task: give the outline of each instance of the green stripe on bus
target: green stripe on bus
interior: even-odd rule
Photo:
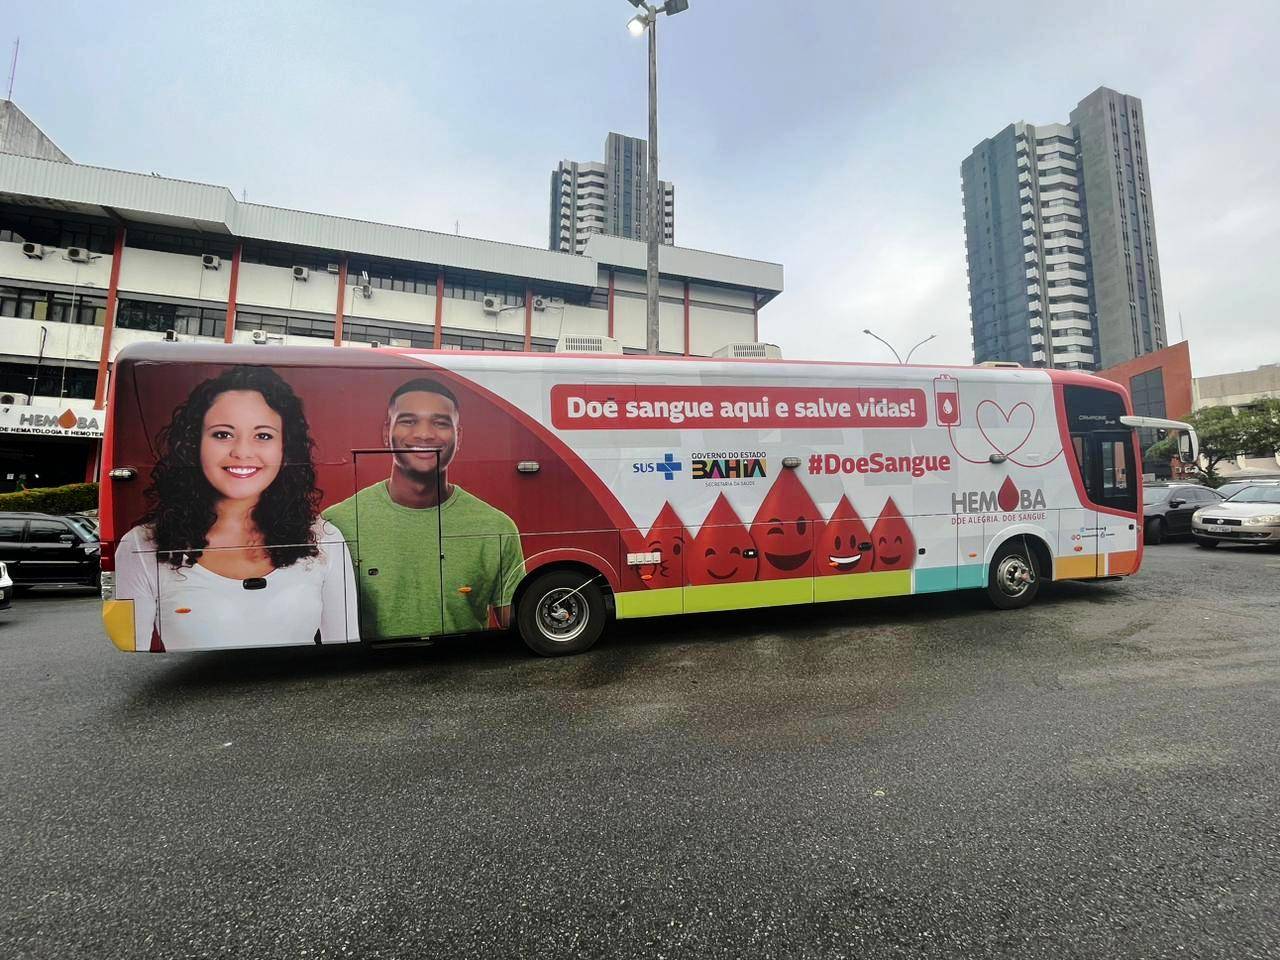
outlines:
[[[753,608],[813,602],[812,580],[807,577],[788,580],[762,581],[694,586],[685,588],[685,612],[702,612]]]
[[[678,587],[622,592],[615,595],[616,614],[619,619],[669,615],[683,613],[683,590]]]
[[[815,578],[815,599],[819,601],[833,601],[905,595],[912,593],[911,571],[882,571]]]

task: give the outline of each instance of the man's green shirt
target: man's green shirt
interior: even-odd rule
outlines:
[[[325,510],[322,515],[341,531],[355,560],[362,637],[372,639],[461,633],[487,628],[490,609],[511,605],[514,591],[524,574],[524,562],[518,529],[508,516],[457,486],[439,508],[411,508],[393,502],[384,480]]]

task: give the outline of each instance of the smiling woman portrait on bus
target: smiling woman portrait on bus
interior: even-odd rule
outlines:
[[[239,365],[199,384],[176,410],[160,437],[160,453],[147,494],[149,510],[143,521],[122,539],[117,552],[117,596],[134,602],[135,643],[139,649],[165,650],[282,645],[315,642],[345,642],[359,636],[351,558],[340,532],[318,516],[320,497],[312,461],[312,439],[300,399],[274,369]]]

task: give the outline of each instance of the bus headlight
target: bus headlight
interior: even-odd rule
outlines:
[[[101,599],[104,601],[110,601],[115,599],[115,575],[114,571],[100,571],[100,578]]]

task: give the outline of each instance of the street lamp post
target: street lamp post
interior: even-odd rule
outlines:
[[[936,338],[936,334],[932,334],[913,346],[908,352],[905,361],[891,343],[879,336],[869,329],[864,329],[864,334],[868,335],[877,340],[889,348],[900,365],[904,365],[910,362],[911,357],[918,348],[931,340]]]
[[[651,5],[642,0],[628,0],[640,10],[628,23],[628,29],[635,37],[648,31],[648,118],[649,122],[646,197],[647,214],[646,327],[646,352],[655,356],[659,351],[659,236],[663,222],[661,201],[659,197],[657,127],[657,66],[656,23],[659,12],[670,16],[688,9],[688,0],[668,0],[660,6]]]

